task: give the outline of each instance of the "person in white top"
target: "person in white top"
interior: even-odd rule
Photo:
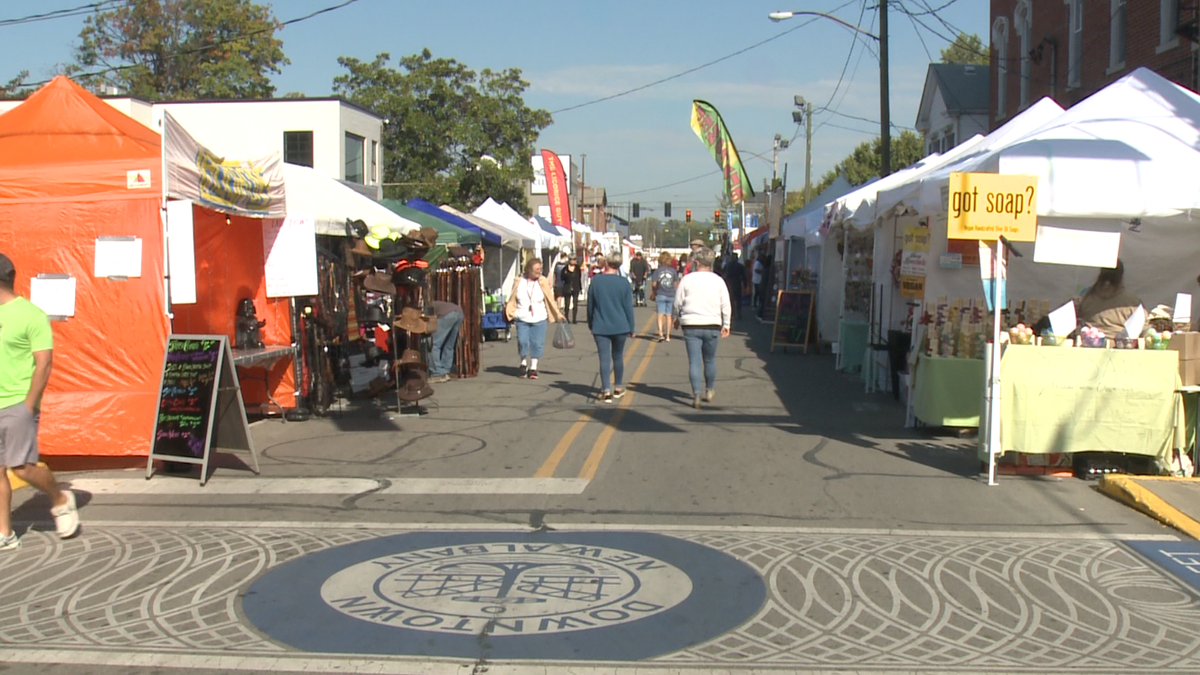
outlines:
[[[537,259],[530,259],[525,265],[523,275],[517,279],[506,303],[506,316],[516,324],[521,377],[537,379],[538,361],[543,354],[548,322],[562,321],[563,317],[554,299],[553,290],[548,279],[542,276],[542,262]]]
[[[677,288],[674,306],[675,324],[682,328],[688,353],[689,377],[693,393],[693,407],[699,410],[702,402],[711,402],[715,395],[717,341],[730,335],[731,315],[731,304],[728,289],[723,279],[711,271],[716,256],[711,248],[703,247],[692,255],[694,271],[683,277]]]

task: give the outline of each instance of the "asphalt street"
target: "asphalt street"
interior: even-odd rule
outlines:
[[[137,673],[186,668],[191,672],[564,672],[717,672],[984,672],[1196,672],[1200,662],[1200,607],[1195,590],[1143,548],[1178,539],[1177,534],[1075,479],[1007,477],[988,487],[971,442],[903,426],[904,408],[887,393],[865,393],[857,376],[835,372],[833,356],[770,349],[770,328],[747,317],[721,345],[715,402],[691,409],[684,341],[649,340],[650,310],[637,310],[643,330],[626,351],[628,394],[614,404],[599,403],[596,351],[585,326],[578,324],[575,350],[547,349],[538,380],[519,379],[515,343],[486,343],[481,376],[438,385],[423,417],[400,416],[383,401],[350,401],[326,418],[293,424],[271,419],[252,425],[262,475],[249,472],[244,455],[221,454],[210,482],[134,469],[59,473],[79,492],[84,529],[79,539],[61,543],[47,533],[47,502],[26,487],[15,494],[14,509],[26,544],[0,561],[0,672],[62,672]]]

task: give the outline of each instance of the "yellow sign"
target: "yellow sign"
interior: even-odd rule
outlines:
[[[1038,180],[1037,176],[981,173],[951,173],[948,196],[948,238],[994,241],[1003,236],[1010,241],[1035,242],[1037,226],[1036,204]]]
[[[925,227],[908,227],[904,229],[900,266],[900,288],[902,297],[910,299],[920,299],[924,297],[925,281],[930,245],[930,230]]]

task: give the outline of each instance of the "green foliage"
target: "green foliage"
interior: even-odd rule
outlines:
[[[32,92],[26,87],[21,85],[29,76],[29,71],[20,71],[15,78],[6,83],[0,84],[0,99],[19,99],[27,97]]]
[[[475,208],[490,196],[524,213],[529,211],[524,188],[533,177],[530,161],[539,133],[553,121],[548,111],[528,108],[522,96],[530,84],[522,79],[520,69],[474,71],[455,59],[435,58],[427,48],[420,53],[399,59],[398,67],[390,67],[391,56],[384,52],[368,63],[348,56],[337,59],[347,72],[334,78],[334,92],[387,118],[383,134],[385,155],[382,161],[386,196],[403,200],[418,197],[468,210]]]
[[[280,25],[269,6],[245,0],[132,0],[95,13],[86,19],[75,54],[75,63],[67,68],[67,74],[77,77],[83,85],[97,91],[105,84],[114,84],[129,95],[149,100],[173,99],[270,98],[275,93],[269,77],[290,62],[283,53],[282,41],[274,36]]]
[[[838,175],[844,175],[853,186],[859,186],[880,175],[880,168],[882,163],[880,154],[882,145],[880,137],[861,143],[841,162],[823,175],[821,180],[812,189],[812,195],[816,195],[831,185]],[[891,172],[894,173],[915,163],[924,157],[924,144],[921,136],[911,131],[904,131],[898,136],[893,136],[891,140]]]
[[[954,42],[940,51],[942,63],[988,65],[990,61],[990,56],[981,39],[977,34],[971,34],[959,33]]]

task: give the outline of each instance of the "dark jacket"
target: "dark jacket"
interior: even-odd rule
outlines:
[[[649,266],[644,258],[634,258],[630,263],[630,275],[634,280],[641,281],[645,280],[649,273]]]
[[[613,335],[630,334],[634,332],[634,316],[632,288],[629,281],[617,274],[601,274],[593,277],[589,287],[587,307],[587,322],[592,333],[596,335]]]
[[[569,267],[564,267],[560,274],[560,284],[562,295],[570,295],[582,293],[582,280],[580,267],[577,264],[573,273]]]

